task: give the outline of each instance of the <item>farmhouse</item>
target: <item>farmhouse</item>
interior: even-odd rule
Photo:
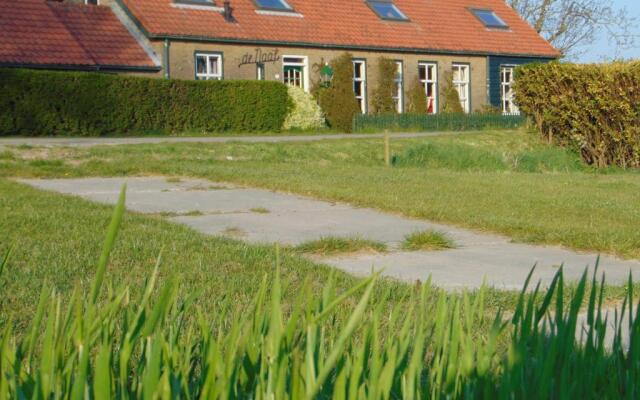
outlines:
[[[560,57],[559,52],[543,39],[502,0],[138,0],[85,0],[88,4],[61,4],[35,0],[0,0],[3,13],[20,3],[47,8],[68,26],[69,39],[56,32],[56,37],[63,42],[78,42],[80,50],[58,53],[69,60],[58,61],[58,66],[72,68],[82,63],[73,58],[84,50],[93,60],[92,68],[145,74],[159,77],[183,79],[244,79],[277,80],[309,91],[313,83],[332,74],[326,64],[339,54],[350,52],[353,56],[354,93],[364,114],[370,107],[370,95],[379,78],[377,64],[381,56],[395,60],[397,71],[395,77],[397,91],[394,99],[398,112],[405,112],[405,98],[409,85],[417,79],[424,86],[429,112],[437,113],[441,106],[441,90],[449,77],[458,92],[464,112],[479,111],[490,105],[501,108],[505,114],[517,113],[511,88],[514,67],[524,63],[548,61]],[[52,38],[44,27],[37,30],[39,47],[30,53],[45,60],[56,50],[45,43]],[[0,48],[0,63],[28,65],[28,62],[7,60],[6,49]],[[15,23],[0,25],[0,37],[18,28]],[[91,22],[94,14],[101,14],[99,21]],[[27,17],[24,24],[33,24]],[[112,56],[115,60],[100,60]]]

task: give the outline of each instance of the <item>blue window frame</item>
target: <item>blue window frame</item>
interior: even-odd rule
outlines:
[[[472,9],[470,10],[487,28],[492,28],[507,29],[508,26],[494,11],[485,9]]]
[[[405,14],[400,11],[391,1],[367,1],[367,3],[372,10],[382,19],[387,20],[395,20],[404,21],[408,20]]]
[[[258,7],[262,9],[268,10],[287,11],[291,11],[291,7],[283,0],[254,0]]]

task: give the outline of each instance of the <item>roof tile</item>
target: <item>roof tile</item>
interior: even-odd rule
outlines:
[[[0,0],[0,64],[36,65],[59,65],[85,67],[115,67],[155,67],[154,63],[108,7],[48,2],[41,0]]]
[[[152,36],[180,36],[247,41],[282,42],[324,46],[384,48],[480,53],[526,55],[545,57],[559,57],[559,53],[507,5],[504,0],[394,0],[395,4],[410,18],[409,22],[384,21],[377,17],[363,0],[288,0],[288,3],[304,18],[296,18],[257,14],[253,0],[230,0],[237,23],[226,22],[220,12],[203,10],[190,10],[173,7],[170,0],[121,0]],[[488,29],[470,12],[468,8],[486,8],[494,10],[509,26],[509,30]]]

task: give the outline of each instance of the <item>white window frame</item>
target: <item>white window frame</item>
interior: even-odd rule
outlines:
[[[292,55],[282,55],[282,82],[285,83],[285,66],[298,66],[302,67],[302,88],[305,92],[309,92],[309,75],[308,60],[308,56]],[[301,61],[293,61],[295,60],[303,60]]]
[[[223,61],[222,54],[218,53],[196,52],[194,58],[194,64],[195,74],[196,80],[223,80]],[[197,66],[197,62],[199,57],[205,58],[206,68],[206,72],[198,72]],[[210,59],[216,59],[217,67],[218,72],[212,72]]]
[[[452,68],[453,78],[453,84],[458,92],[460,98],[460,102],[464,112],[469,114],[470,110],[470,65],[463,63],[454,63]],[[456,79],[456,69],[460,72],[459,76],[462,75],[463,79]]]
[[[438,91],[438,64],[433,62],[418,62],[418,78],[424,89],[424,91],[427,101],[427,113],[428,111],[430,102],[432,102],[432,110],[431,114],[438,114],[438,104],[439,100]],[[425,69],[424,79],[420,79],[420,71],[421,67]],[[432,96],[428,96],[429,88],[430,86],[432,89]],[[431,78],[429,78],[429,71],[431,68]]]
[[[404,112],[404,63],[400,60],[396,60],[395,63],[396,68],[396,72],[394,77],[395,87],[395,94],[393,97],[396,109],[396,112],[400,114]]]
[[[353,86],[354,94],[360,105],[362,115],[367,113],[367,84],[366,80],[367,70],[366,59],[355,59],[352,61],[353,67]],[[360,90],[361,96],[355,95],[355,87],[360,85]],[[359,78],[356,77],[356,68],[361,68]]]
[[[512,65],[502,65],[500,68],[500,79],[501,101],[503,115],[520,115],[520,111],[518,107],[515,103],[515,94],[513,90],[514,74],[516,66]],[[507,82],[507,74],[510,78]]]

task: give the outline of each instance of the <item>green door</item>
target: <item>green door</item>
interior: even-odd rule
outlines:
[[[299,87],[304,89],[303,80],[303,66],[295,66],[285,65],[284,68],[284,83],[288,85],[293,86]]]

